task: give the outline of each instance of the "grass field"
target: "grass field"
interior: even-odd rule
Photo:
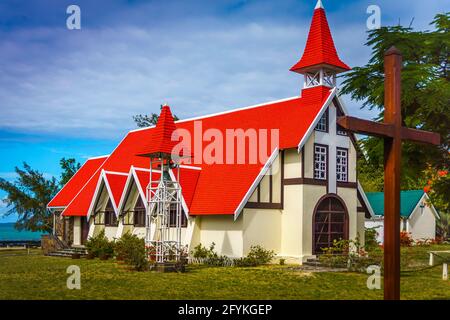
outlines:
[[[131,271],[126,267],[113,261],[88,260],[84,259],[76,260],[61,258],[47,257],[40,255],[22,255],[14,256],[0,255],[0,299],[382,299],[382,290],[370,290],[366,288],[367,275],[347,272],[337,273],[322,272],[316,273],[296,271],[290,266],[280,266],[276,265],[250,268],[240,268],[234,267],[216,268],[201,266],[189,266],[187,273],[181,274],[173,273],[137,272]],[[403,272],[401,281],[402,299],[450,299],[450,281],[442,281],[442,264],[431,268],[426,268],[429,250],[450,250],[450,246],[421,247],[403,250],[403,256],[409,255],[417,266],[426,267],[422,271]],[[79,265],[81,272],[81,290],[69,290],[66,286],[67,277],[66,268],[72,264]]]

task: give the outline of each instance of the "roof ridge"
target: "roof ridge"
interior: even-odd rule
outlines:
[[[274,104],[288,101],[296,99],[300,99],[303,97],[299,96],[293,96],[286,98],[279,99],[257,104],[237,108],[208,114],[189,118],[175,121],[175,124],[204,119],[236,112],[243,111],[255,108],[263,107]],[[128,131],[128,133],[142,131],[151,129],[157,127],[154,125],[147,127],[143,128],[139,128]]]

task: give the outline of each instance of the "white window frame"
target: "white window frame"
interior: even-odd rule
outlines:
[[[348,149],[344,148],[337,147],[336,150],[336,181],[341,182],[348,182]]]
[[[323,114],[319,120],[315,128],[316,131],[324,132],[328,132],[329,129],[328,124],[329,115],[328,114],[328,108]]]
[[[318,144],[314,144],[314,179],[321,180],[327,180],[327,176],[328,172],[327,173],[328,165],[328,147],[325,145]]]

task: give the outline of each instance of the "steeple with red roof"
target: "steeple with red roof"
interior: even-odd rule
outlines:
[[[350,67],[341,61],[337,53],[329,27],[322,1],[318,0],[314,12],[304,52],[302,58],[289,70],[305,75],[304,88],[319,86],[335,87],[336,83],[336,74],[350,70]]]
[[[172,139],[172,135],[176,129],[174,118],[168,105],[163,105],[157,123],[155,127],[152,131],[152,135],[151,140],[143,144],[142,150],[137,154],[140,156],[144,156],[148,157],[161,158],[162,155],[169,156],[173,156],[173,151],[175,147],[180,142],[176,139]],[[187,156],[182,154],[178,154],[175,156]]]

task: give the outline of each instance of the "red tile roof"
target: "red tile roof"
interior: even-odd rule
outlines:
[[[295,72],[302,73],[308,69],[323,65],[330,67],[340,72],[350,70],[350,67],[340,60],[337,53],[327,20],[325,11],[321,5],[316,7],[313,16],[303,56],[301,58],[290,70]]]
[[[175,147],[178,143],[178,139],[172,137],[176,128],[174,118],[168,105],[164,105],[161,109],[160,115],[157,122],[156,126],[153,130],[152,139],[151,141],[144,142],[141,149],[136,153],[142,156],[151,156],[157,154],[171,154]],[[187,155],[179,154],[181,156],[185,156]]]
[[[46,205],[50,208],[66,207],[78,192],[82,186],[84,186],[86,183],[92,176],[101,166],[104,163],[108,156],[99,157],[93,158],[88,159],[70,180],[66,184],[53,199]]]
[[[225,138],[227,129],[267,129],[270,138],[270,129],[279,129],[279,149],[284,149],[296,147],[313,124],[330,94],[330,89],[322,86],[302,90],[302,96],[285,100],[204,117],[190,120],[178,121],[176,127],[194,133],[194,122],[201,123],[204,132],[208,129],[218,129]],[[191,215],[218,214],[234,214],[260,172],[264,163],[251,164],[248,160],[248,148],[246,148],[246,164],[210,164],[204,163],[192,165],[202,168],[201,170],[189,169],[182,169],[180,173],[180,181],[183,191],[183,195]],[[155,136],[155,127],[151,127],[134,131],[130,131],[101,167],[104,171],[129,172],[131,166],[143,168],[149,168],[149,159],[137,155],[145,142],[150,146]],[[74,198],[62,213],[67,216],[83,216],[87,215],[96,187],[100,172],[96,172],[86,184],[80,184],[74,189],[72,194]],[[148,183],[148,173],[141,171],[138,175],[143,191]],[[276,146],[272,147],[268,146],[267,155],[271,155]],[[193,140],[190,149],[195,151]],[[202,152],[208,143],[203,143]]]
[[[111,193],[110,196],[112,199],[114,203],[116,208],[118,208],[124,187],[128,177],[128,174],[120,174],[109,172],[105,172],[105,177],[106,181],[104,181],[108,183]]]

